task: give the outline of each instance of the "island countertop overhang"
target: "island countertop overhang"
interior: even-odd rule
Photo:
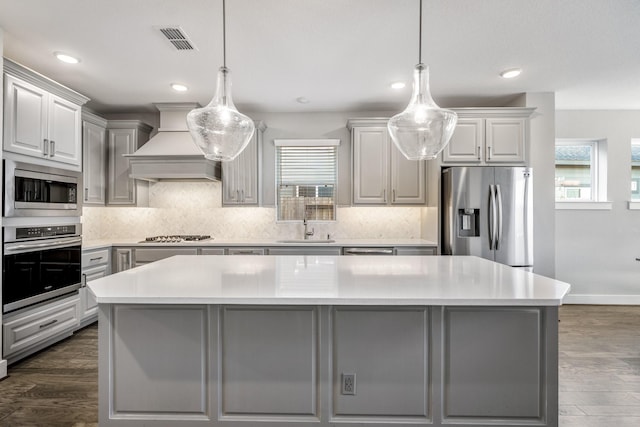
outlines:
[[[405,306],[410,305],[471,306],[559,306],[570,288],[569,284],[473,256],[406,256],[384,257],[367,256],[355,257],[325,256],[186,256],[180,255],[92,281],[87,285],[99,304],[209,304],[282,305],[348,305]]]

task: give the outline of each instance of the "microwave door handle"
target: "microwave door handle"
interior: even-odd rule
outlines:
[[[77,243],[81,243],[82,239],[80,236],[76,238],[57,239],[53,241],[38,243],[5,244],[4,248],[5,252],[12,252],[25,251],[33,249],[50,248],[62,247],[67,246],[71,246]]]

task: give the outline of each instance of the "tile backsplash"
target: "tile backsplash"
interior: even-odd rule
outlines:
[[[89,240],[120,238],[141,238],[147,236],[167,234],[209,234],[219,239],[293,239],[302,237],[302,223],[276,223],[276,208],[258,207],[221,207],[221,184],[217,182],[158,182],[150,185],[149,208],[110,207],[84,207],[82,220],[84,237]],[[416,207],[346,207],[337,209],[337,222],[311,222],[310,226],[315,229],[315,238],[326,238],[327,234],[336,239],[418,239],[422,237],[421,226],[428,208]]]

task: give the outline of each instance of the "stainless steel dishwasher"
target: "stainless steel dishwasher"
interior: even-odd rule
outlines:
[[[342,251],[342,255],[384,255],[391,256],[396,254],[395,248],[383,247],[345,247]]]

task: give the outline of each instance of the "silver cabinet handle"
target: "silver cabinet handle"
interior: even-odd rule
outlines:
[[[481,160],[481,146],[477,146],[477,159],[480,160]]]
[[[394,188],[392,191],[392,202],[395,202],[396,200],[396,191]]]
[[[88,200],[89,189],[87,188],[85,188],[85,201],[89,201]]]
[[[101,255],[100,257],[90,258],[90,262],[97,261],[103,259],[103,258]]]
[[[44,140],[43,147],[43,156],[48,156],[49,154],[48,149],[49,151],[49,140],[45,138]]]
[[[55,155],[55,141],[51,140],[50,142],[50,146],[51,146],[49,155],[50,157],[54,157]]]
[[[489,146],[487,148],[487,160],[490,160],[491,158],[491,152],[492,148],[493,147]]]
[[[384,189],[383,192],[383,201],[386,203],[387,202],[386,189]]]
[[[86,287],[87,285],[87,277],[86,273],[84,273],[82,274],[81,287]]]
[[[58,321],[59,320],[55,319],[51,321],[40,325],[39,328],[42,329],[43,329],[52,325],[58,322]]]

